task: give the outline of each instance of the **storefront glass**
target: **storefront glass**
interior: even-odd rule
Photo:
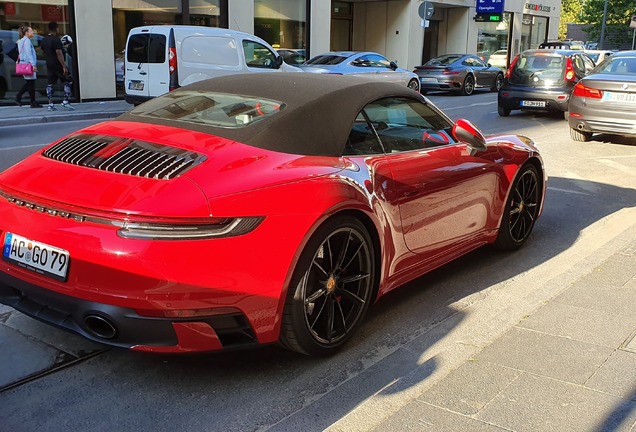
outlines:
[[[47,84],[45,63],[43,53],[39,47],[40,41],[48,32],[48,22],[55,21],[59,24],[58,32],[60,36],[71,33],[70,29],[68,0],[42,0],[38,1],[0,1],[0,102],[12,101],[17,93],[24,84],[24,79],[20,76],[15,75],[15,63],[2,52],[9,50],[18,39],[19,26],[26,25],[33,28],[35,36],[32,40],[38,57],[38,77],[36,81],[36,96],[39,100],[45,94]],[[72,67],[72,63],[67,57],[67,64]],[[29,98],[26,94],[22,99]]]
[[[501,22],[480,22],[476,23],[478,27],[477,55],[481,57],[485,62],[490,62],[490,57],[494,55],[492,59],[492,65],[500,67],[507,68],[508,56],[509,52],[508,50],[511,31],[511,26],[513,13],[503,13]]]
[[[548,28],[548,17],[543,17],[524,14],[522,20],[521,45],[521,50],[532,49],[536,49],[539,45],[547,40]]]
[[[254,27],[255,35],[265,40],[276,49],[287,49],[296,51],[304,56],[306,52],[306,21],[307,17],[306,6],[307,0],[254,0]]]

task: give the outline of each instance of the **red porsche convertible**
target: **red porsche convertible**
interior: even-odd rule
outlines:
[[[530,139],[513,135],[485,137],[465,119],[453,122],[423,96],[401,85],[349,77],[298,73],[229,76],[196,83],[142,104],[121,117],[74,132],[0,174],[0,301],[34,318],[108,345],[143,351],[172,353],[229,349],[274,343],[308,355],[327,355],[341,348],[360,326],[371,304],[387,292],[489,242],[511,250],[524,245],[542,209],[547,184],[541,157]]]

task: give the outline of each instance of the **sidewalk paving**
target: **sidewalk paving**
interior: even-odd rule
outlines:
[[[122,100],[116,100],[114,101],[104,101],[73,103],[74,110],[62,108],[59,103],[55,103],[56,111],[48,111],[46,103],[43,103],[43,108],[31,108],[28,103],[19,107],[15,105],[11,106],[0,106],[0,127],[42,123],[64,121],[96,119],[107,119],[117,117],[130,109],[134,106]]]

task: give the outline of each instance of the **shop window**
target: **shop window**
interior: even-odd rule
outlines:
[[[485,63],[490,63],[495,66],[506,68],[508,61],[508,51],[511,32],[511,26],[513,14],[507,12],[502,15],[502,20],[499,22],[477,22],[478,30],[477,54]],[[496,57],[491,60],[490,57],[496,53]]]
[[[546,42],[548,31],[548,19],[549,18],[524,14],[522,20],[521,45],[521,50],[532,49],[537,49],[541,43]]]
[[[284,1],[276,0],[254,0],[254,29],[255,35],[265,40],[276,49],[291,49],[305,56],[306,44],[306,21],[307,17],[306,6],[306,0],[288,0]]]

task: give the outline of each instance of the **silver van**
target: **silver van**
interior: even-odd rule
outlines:
[[[301,70],[285,63],[280,55],[265,41],[253,35],[228,29],[194,26],[172,25],[144,26],[131,29],[128,36],[125,53],[125,73],[124,84],[126,101],[133,104],[138,104],[182,86],[213,77],[231,74],[254,72],[301,72]]]

